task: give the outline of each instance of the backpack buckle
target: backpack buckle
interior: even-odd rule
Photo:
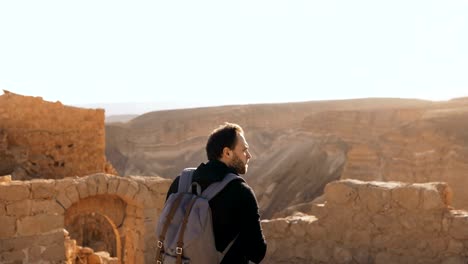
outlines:
[[[157,243],[157,247],[160,248],[164,247],[163,246],[163,242],[162,241],[158,241]]]
[[[180,247],[176,247],[176,254],[181,255],[182,255],[183,249]]]

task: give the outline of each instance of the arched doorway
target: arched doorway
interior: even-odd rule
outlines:
[[[127,205],[123,200],[116,196],[110,195],[98,195],[83,199],[72,205],[65,213],[65,228],[69,233],[71,239],[76,240],[77,245],[92,248],[95,252],[104,251],[109,253],[111,257],[117,257],[122,263],[122,240],[119,228],[124,222]]]
[[[119,243],[117,242],[120,238],[117,230],[108,217],[99,213],[93,212],[75,215],[64,224],[72,239],[76,240],[77,244],[83,247],[91,247],[95,252],[102,251],[108,251],[111,257],[119,257]]]

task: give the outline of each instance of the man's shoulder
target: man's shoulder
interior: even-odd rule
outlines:
[[[238,178],[234,180],[231,181],[226,187],[227,190],[229,190],[229,192],[234,192],[238,195],[249,198],[253,196],[255,196],[253,190],[248,184],[242,177],[238,176]]]

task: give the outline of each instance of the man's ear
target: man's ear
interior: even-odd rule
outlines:
[[[223,150],[223,156],[227,158],[231,158],[232,153],[230,152],[232,152],[228,147],[224,147]]]

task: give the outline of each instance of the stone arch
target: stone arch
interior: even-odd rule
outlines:
[[[124,212],[126,207],[126,203],[116,196],[104,195],[89,197],[81,200],[71,206],[66,210],[65,215],[64,224],[72,239],[76,240],[78,245],[92,248],[95,251],[108,251],[112,257],[117,257],[120,261],[122,258],[122,239],[118,227],[124,222]]]
[[[121,258],[119,259],[121,263],[150,263],[154,262],[156,243],[155,230],[158,218],[165,200],[166,191],[169,187],[171,181],[157,177],[144,177],[138,176],[120,177],[99,173],[80,178],[69,178],[57,181],[55,185],[56,194],[54,195],[56,202],[64,208],[67,221],[79,214],[85,214],[95,212],[103,215],[114,224],[120,238]]]

